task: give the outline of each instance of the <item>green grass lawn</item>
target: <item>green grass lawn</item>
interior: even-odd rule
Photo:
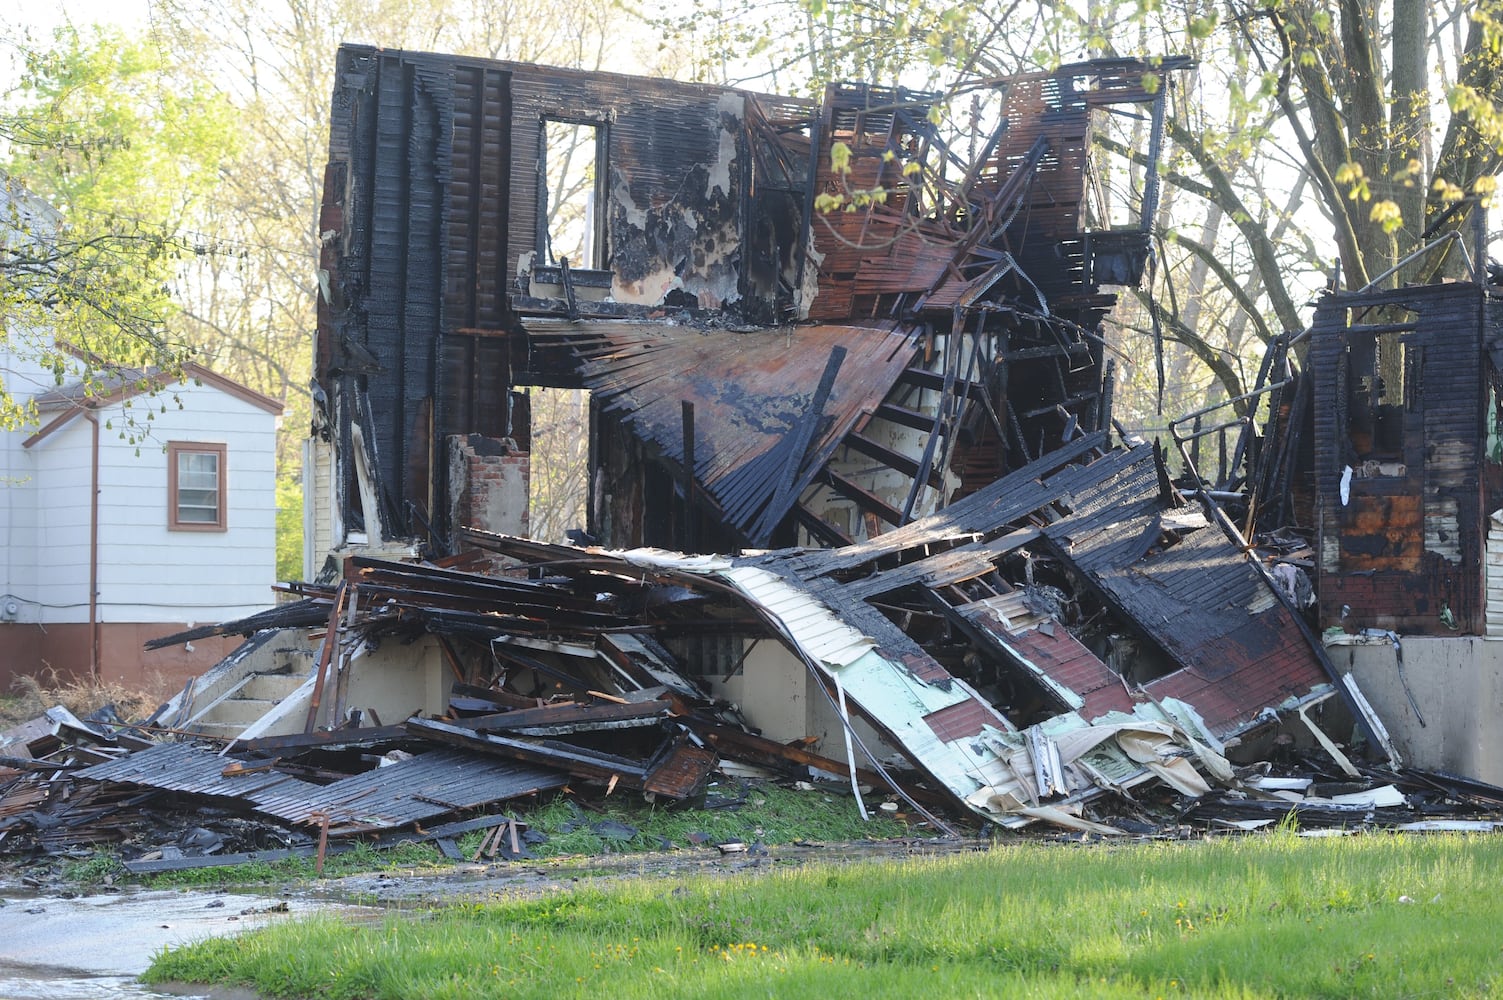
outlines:
[[[1503,986],[1503,838],[1380,835],[1310,841],[1284,833],[1189,843],[1007,846],[976,854],[899,862],[812,867],[751,877],[656,880],[589,888],[533,899],[456,906],[354,926],[330,918],[283,924],[237,938],[206,941],[158,956],[146,979],[239,983],[271,996],[316,998],[631,997],[1356,997],[1481,996]]]

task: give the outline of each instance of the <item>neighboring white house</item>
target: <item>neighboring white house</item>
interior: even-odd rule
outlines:
[[[232,643],[212,640],[146,653],[143,642],[196,624],[242,617],[272,605],[275,574],[275,433],[281,404],[196,365],[188,365],[185,381],[143,391],[131,380],[89,398],[76,383],[32,394],[25,360],[0,349],[0,368],[12,393],[33,396],[41,426],[5,434],[0,443],[0,525],[6,554],[0,600],[0,676],[54,670],[65,675],[85,675],[145,688],[169,688],[218,661]]]
[[[88,394],[65,367],[62,381],[39,361],[44,352],[57,353],[52,332],[32,308],[10,315],[0,306],[0,379],[12,399],[34,403],[34,422],[17,430],[0,430],[0,561],[0,693],[7,692],[14,676],[54,672],[62,678],[92,677],[141,689],[174,689],[215,663],[239,640],[209,640],[147,653],[142,643],[197,624],[241,617],[274,604],[275,540],[275,435],[281,403],[190,363],[181,382],[151,372],[118,373]],[[55,210],[0,171],[0,250],[34,247],[62,222]]]
[[[191,363],[180,383],[157,377],[144,390],[136,379],[119,379],[91,397],[75,382],[58,387],[9,342],[0,347],[0,371],[10,392],[34,399],[41,425],[5,433],[0,442],[0,524],[5,552],[0,594],[0,675],[30,674],[52,668],[62,675],[92,675],[142,688],[170,688],[217,662],[232,643],[211,640],[145,653],[142,643],[198,623],[240,618],[274,604],[275,554],[275,435],[281,404]]]

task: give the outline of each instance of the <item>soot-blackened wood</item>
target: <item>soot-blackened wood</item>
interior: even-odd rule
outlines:
[[[1413,634],[1451,634],[1448,617],[1464,635],[1484,631],[1483,553],[1488,525],[1480,487],[1486,457],[1484,412],[1488,397],[1483,336],[1485,294],[1474,286],[1459,283],[1327,296],[1317,305],[1307,369],[1314,384],[1315,477],[1319,531],[1319,590],[1322,624],[1396,629]],[[1382,375],[1369,360],[1377,339],[1390,348],[1401,343],[1404,354],[1402,409],[1385,408],[1381,419],[1402,422],[1402,451],[1368,460],[1378,446],[1366,428],[1379,426],[1378,400]],[[1353,381],[1370,368],[1365,386]]]
[[[917,461],[858,433],[853,432],[845,436],[843,443],[852,449],[868,456],[912,478],[919,477],[919,466]],[[941,487],[941,477],[937,471],[930,469],[926,478],[927,485],[937,488]]]
[[[786,446],[781,469],[776,480],[777,485],[770,504],[752,535],[758,545],[765,545],[784,516],[790,503],[797,496],[800,466],[813,438],[815,430],[824,417],[824,411],[837,375],[847,355],[846,348],[837,345],[831,351],[806,413],[786,439]]]
[[[874,513],[888,523],[895,526],[902,524],[903,520],[901,512],[862,487],[836,472],[826,469],[820,478],[839,494],[854,503],[865,512]]]

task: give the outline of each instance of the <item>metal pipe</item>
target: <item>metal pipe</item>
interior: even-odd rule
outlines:
[[[1274,383],[1260,389],[1255,389],[1237,396],[1202,408],[1183,415],[1170,421],[1168,426],[1172,433],[1176,426],[1224,407],[1274,391],[1289,384],[1291,380],[1287,379],[1280,382]]]
[[[1465,241],[1459,230],[1452,230],[1436,240],[1419,248],[1403,258],[1393,266],[1376,277],[1355,293],[1360,295],[1372,290],[1414,260],[1429,253],[1449,241],[1456,241],[1468,268],[1474,273],[1474,280],[1479,271],[1477,265],[1473,262]]]
[[[91,426],[91,463],[89,571],[89,587],[88,604],[90,643],[90,657],[89,666],[91,678],[97,683],[100,679],[100,655],[101,651],[100,624],[98,616],[99,546],[99,495],[100,489],[99,456],[100,429],[96,411],[89,409],[84,414]]]

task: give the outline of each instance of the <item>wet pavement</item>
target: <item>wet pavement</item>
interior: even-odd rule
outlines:
[[[147,968],[153,956],[163,949],[213,936],[232,934],[291,916],[336,908],[357,912],[361,909],[316,899],[292,899],[214,891],[129,889],[69,897],[0,886],[0,996],[12,1000],[125,1000],[167,996],[138,985],[134,979]],[[191,987],[185,996],[211,996],[203,987]],[[211,995],[223,998],[230,995],[220,991]]]

